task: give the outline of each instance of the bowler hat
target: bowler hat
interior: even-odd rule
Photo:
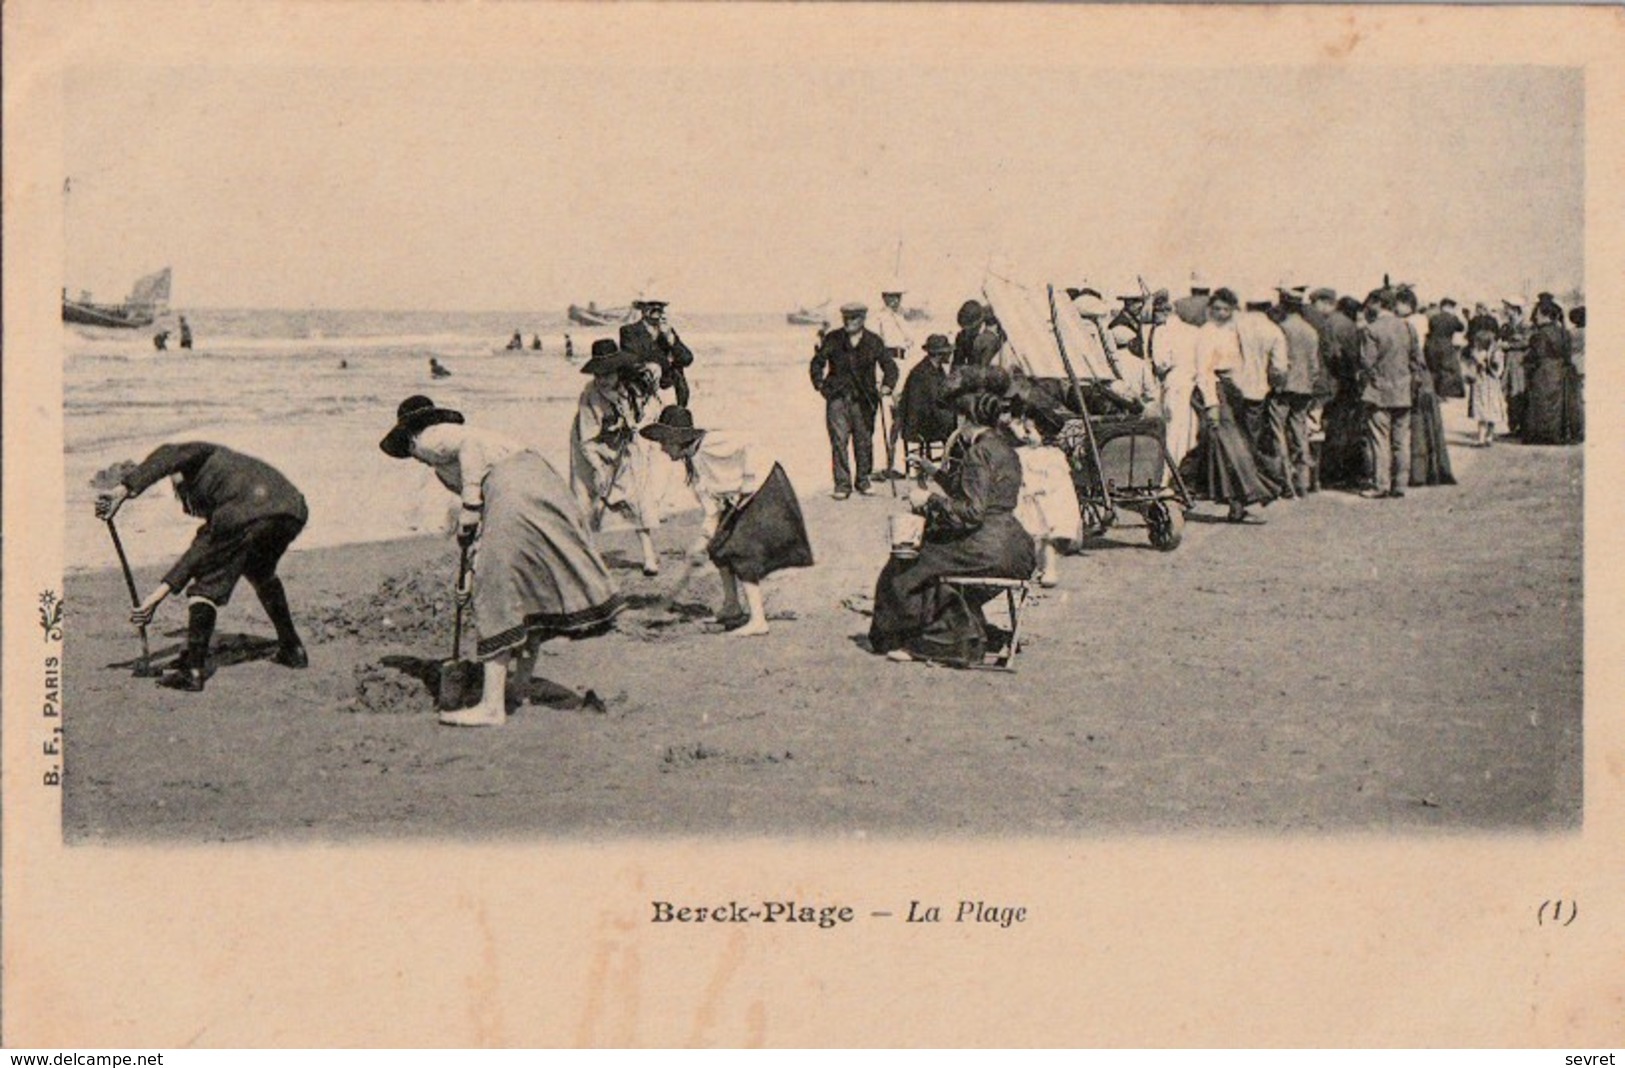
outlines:
[[[692,414],[686,407],[675,405],[667,405],[661,412],[657,421],[642,428],[639,432],[644,438],[661,443],[687,444],[701,437],[704,431],[695,427]]]
[[[465,422],[464,416],[458,411],[437,407],[428,396],[416,395],[402,401],[397,410],[397,423],[380,442],[380,448],[386,454],[394,458],[405,458],[409,455],[412,438],[427,427],[441,423],[460,424]]]
[[[968,329],[980,324],[985,319],[985,310],[980,302],[973,300],[967,300],[960,308],[957,314],[957,321],[960,328]]]
[[[943,334],[933,334],[928,336],[923,346],[925,353],[933,355],[953,352],[954,347],[951,341]]]

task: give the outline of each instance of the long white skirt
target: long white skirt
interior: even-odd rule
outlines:
[[[1051,446],[1023,446],[1016,450],[1022,466],[1022,485],[1016,518],[1031,535],[1038,539],[1081,541],[1083,534],[1082,517],[1068,458],[1061,449]]]

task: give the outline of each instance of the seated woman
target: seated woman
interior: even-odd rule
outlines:
[[[980,601],[938,583],[943,576],[969,576],[1028,579],[1036,564],[1033,539],[1014,516],[1021,493],[1022,466],[1010,439],[998,427],[1005,410],[1008,376],[996,369],[973,368],[961,371],[945,397],[954,404],[960,426],[946,464],[934,473],[935,483],[910,492],[910,505],[925,518],[925,537],[917,558],[890,558],[877,580],[869,639],[873,650],[899,662],[921,658],[962,665],[979,663],[988,641]]]
[[[725,600],[716,620],[736,636],[757,636],[769,633],[760,582],[770,573],[786,568],[812,566],[813,558],[798,500],[781,465],[775,462],[765,480],[757,480],[755,459],[760,451],[729,431],[696,428],[690,410],[676,405],[664,407],[657,421],[640,429],[641,436],[658,444],[670,459],[683,463],[688,482],[700,499],[705,517],[700,537],[690,549],[690,561],[708,559],[720,570]],[[739,594],[742,588],[749,613],[740,609]]]
[[[540,454],[498,433],[466,427],[461,412],[439,408],[428,397],[414,396],[400,403],[396,424],[379,444],[383,452],[396,459],[411,457],[433,468],[442,485],[462,498],[458,543],[474,550],[472,590],[458,595],[471,598],[480,635],[476,656],[485,663],[483,696],[474,708],[443,713],[439,722],[454,726],[496,726],[506,720],[506,689],[511,661],[517,660],[513,674],[518,684],[527,686],[541,642],[556,635],[582,636],[602,630],[624,606],[605,564],[592,546],[578,502],[554,468]]]
[[[1063,552],[1076,551],[1084,539],[1084,525],[1070,460],[1064,450],[1045,441],[1054,437],[1055,410],[1028,404],[1032,381],[1015,375],[1011,393],[1009,428],[1022,469],[1021,495],[1015,516],[1036,541],[1040,569],[1037,580],[1043,587],[1056,587],[1060,580],[1059,556]]]

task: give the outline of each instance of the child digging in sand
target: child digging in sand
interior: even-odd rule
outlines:
[[[811,566],[813,559],[798,500],[781,466],[775,462],[766,480],[758,482],[754,461],[756,451],[742,438],[728,431],[695,428],[691,412],[681,406],[666,406],[657,421],[639,430],[642,436],[659,444],[667,457],[684,465],[687,481],[700,499],[705,517],[701,535],[689,550],[691,563],[708,559],[719,568],[725,601],[715,620],[736,636],[761,636],[769,632],[760,583],[765,576],[783,568]],[[748,611],[740,606],[741,589]]]

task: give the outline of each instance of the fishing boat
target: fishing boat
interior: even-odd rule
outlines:
[[[62,294],[62,317],[64,322],[81,325],[127,329],[135,329],[152,325],[156,317],[167,312],[171,285],[171,269],[166,267],[135,281],[130,296],[121,304],[102,304],[94,302],[89,292],[83,292],[78,300],[69,298],[65,287]]]
[[[822,303],[810,308],[803,306],[786,314],[787,324],[801,326],[818,326],[828,321],[828,306],[831,300],[827,300]]]
[[[613,326],[632,321],[634,317],[634,307],[616,307],[600,308],[592,301],[585,306],[571,304],[568,308],[568,317],[570,321],[579,325],[595,327]]]

